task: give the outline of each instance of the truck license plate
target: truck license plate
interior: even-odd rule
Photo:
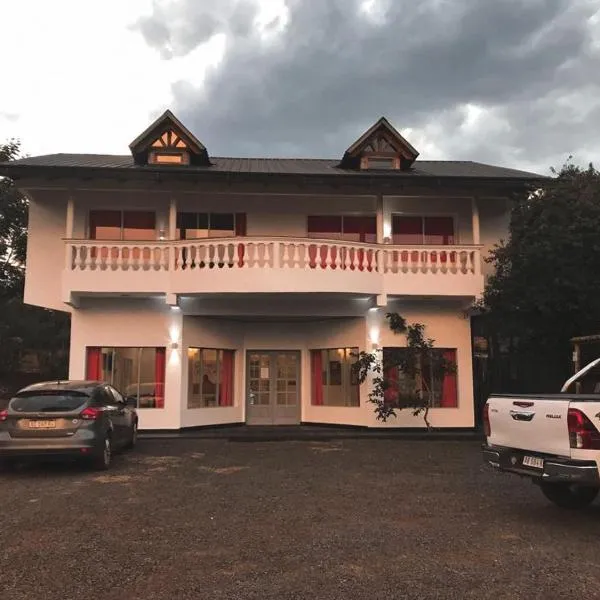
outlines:
[[[538,469],[543,469],[544,465],[544,461],[542,458],[530,456],[524,456],[523,461],[523,466],[531,467]]]

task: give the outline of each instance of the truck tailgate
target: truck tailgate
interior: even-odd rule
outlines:
[[[532,451],[566,457],[570,457],[570,446],[568,428],[568,412],[570,400],[547,400],[540,398],[492,396],[488,401],[491,434],[488,439],[490,444],[500,446]]]

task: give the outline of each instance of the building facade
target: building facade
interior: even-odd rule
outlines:
[[[0,174],[13,178],[30,201],[25,303],[71,312],[70,379],[101,379],[138,398],[141,429],[171,429],[231,423],[264,424],[324,423],[379,427],[421,427],[424,422],[404,410],[385,423],[377,420],[368,398],[370,382],[359,384],[352,366],[358,351],[376,352],[406,344],[406,339],[388,330],[385,313],[398,312],[410,322],[422,322],[439,351],[456,364],[456,373],[441,378],[432,373],[424,377],[431,404],[430,421],[434,427],[472,427],[474,420],[470,322],[466,311],[481,293],[490,267],[484,256],[507,232],[510,196],[539,179],[536,174],[470,162],[417,160],[418,153],[383,117],[335,160],[234,158],[211,157],[206,147],[168,110],[132,143],[127,156],[55,154],[0,164]]]

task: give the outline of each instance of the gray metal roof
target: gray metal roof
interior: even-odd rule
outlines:
[[[538,180],[545,177],[534,173],[469,161],[429,161],[417,160],[408,171],[358,171],[339,168],[339,159],[312,159],[211,157],[212,166],[207,167],[193,166],[161,166],[153,165],[143,166],[135,165],[131,155],[71,154],[62,153],[30,157],[10,162],[0,163],[0,174],[10,175],[24,168],[60,168],[145,171],[149,170],[197,172],[291,175],[331,175],[351,177],[359,175],[405,177],[440,177]]]

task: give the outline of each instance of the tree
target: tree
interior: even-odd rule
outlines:
[[[511,213],[509,237],[492,251],[489,261],[495,266],[495,273],[489,280],[480,306],[481,321],[491,340],[492,349],[497,355],[502,345],[511,355],[515,381],[522,391],[556,391],[571,371],[570,338],[600,332],[600,173],[591,165],[585,170],[567,162],[556,177],[545,182],[541,189],[531,191],[516,200]]]
[[[45,376],[66,376],[66,360],[69,335],[69,315],[60,312],[24,305],[22,299],[23,295],[27,237],[27,215],[28,205],[26,197],[21,194],[10,179],[0,178],[0,372],[4,377],[18,370],[23,352],[29,350],[35,351],[41,361],[41,369]],[[0,162],[18,159],[21,155],[20,144],[17,140],[10,140],[5,144],[0,146]]]
[[[375,411],[378,420],[385,422],[391,417],[396,416],[396,410],[411,409],[414,416],[422,415],[428,429],[432,428],[428,418],[434,396],[430,383],[433,379],[442,380],[444,376],[455,372],[456,365],[446,359],[441,351],[434,348],[434,340],[425,337],[425,325],[418,323],[408,324],[404,318],[396,313],[387,313],[386,319],[391,330],[394,334],[406,336],[406,346],[389,348],[372,353],[366,352],[359,353],[357,362],[354,367],[361,385],[372,375],[372,389],[369,395],[369,401],[375,405]],[[426,372],[430,377],[424,376]]]

